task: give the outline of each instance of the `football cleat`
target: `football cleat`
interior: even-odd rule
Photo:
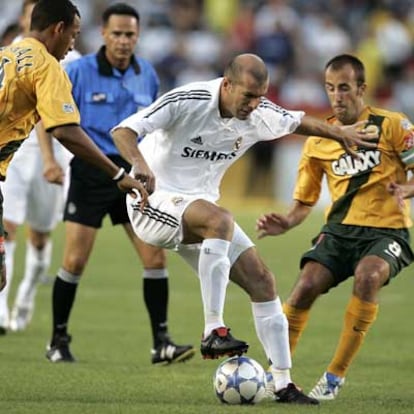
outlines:
[[[152,364],[160,364],[165,365],[178,362],[184,362],[192,358],[195,354],[195,348],[191,345],[177,345],[167,336],[161,344],[156,348],[151,350],[151,360]]]
[[[281,403],[285,403],[307,405],[317,405],[320,403],[317,399],[310,397],[303,393],[301,389],[297,387],[294,383],[289,383],[287,387],[280,390],[275,393],[275,398],[276,402]]]
[[[237,355],[239,356],[247,352],[249,345],[245,342],[234,338],[230,333],[230,329],[225,327],[220,327],[212,331],[210,335],[203,339],[202,338],[200,349],[203,359],[216,359],[223,356],[229,356],[229,357]]]
[[[330,373],[325,372],[312,390],[309,394],[309,396],[314,398],[318,400],[331,400],[335,399],[338,394],[340,389],[345,383],[345,378],[342,378]]]
[[[63,335],[55,335],[50,345],[47,346],[46,358],[55,363],[58,362],[75,362],[75,358],[70,351],[69,346],[70,341],[71,343],[71,336],[67,334]]]

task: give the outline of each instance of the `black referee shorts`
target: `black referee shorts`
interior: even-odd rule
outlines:
[[[63,220],[77,223],[96,228],[100,228],[106,215],[110,216],[113,225],[129,223],[125,199],[126,194],[120,191],[116,183],[106,174],[101,170],[75,156],[71,161],[70,176],[70,183],[64,210]],[[110,156],[109,158],[120,167],[123,167],[128,172],[131,167],[121,156]]]

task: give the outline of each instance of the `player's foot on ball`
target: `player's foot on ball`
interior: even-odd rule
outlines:
[[[165,365],[178,362],[184,362],[192,358],[195,354],[195,348],[191,345],[178,345],[173,342],[167,335],[162,343],[157,347],[151,351],[151,360],[152,364],[160,364]]]
[[[247,351],[249,346],[246,342],[234,338],[230,333],[230,329],[226,327],[220,327],[212,331],[210,335],[202,339],[200,349],[203,359],[216,359],[223,356],[230,356],[241,355]]]
[[[282,403],[286,403],[308,405],[318,405],[319,401],[317,399],[310,397],[303,393],[301,389],[297,387],[294,383],[289,383],[287,387],[280,390],[275,393],[275,398],[276,402]]]

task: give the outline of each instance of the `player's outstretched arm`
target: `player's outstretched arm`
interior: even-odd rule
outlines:
[[[367,121],[360,121],[352,125],[340,126],[329,124],[314,117],[306,115],[302,118],[301,123],[295,132],[304,135],[309,135],[323,137],[333,139],[341,143],[347,152],[353,155],[357,154],[351,147],[356,145],[368,148],[374,148],[378,145],[371,141],[378,138],[378,130],[371,131],[369,128],[365,129]]]
[[[257,229],[259,239],[272,235],[273,236],[282,234],[303,222],[312,210],[312,206],[305,205],[296,199],[287,214],[271,213],[265,214],[258,218],[256,222],[256,231]]]
[[[135,198],[138,190],[143,202],[142,205],[144,207],[147,201],[148,193],[142,184],[137,180],[125,173],[124,169],[120,168],[101,152],[96,145],[83,130],[79,125],[68,125],[57,127],[50,131],[71,153],[101,169],[115,180],[121,191],[128,193]]]

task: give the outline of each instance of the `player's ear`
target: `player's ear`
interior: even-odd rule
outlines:
[[[60,34],[64,32],[66,27],[64,22],[62,21],[56,22],[53,28],[53,32],[56,34]]]
[[[229,90],[231,88],[232,82],[229,77],[225,76],[224,75],[222,85],[225,90]]]
[[[366,83],[362,83],[362,84],[358,86],[358,92],[360,96],[363,96],[365,93],[367,88],[367,84]]]

